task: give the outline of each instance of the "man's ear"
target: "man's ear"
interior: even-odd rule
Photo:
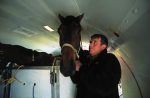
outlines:
[[[106,47],[106,44],[102,44],[102,48],[103,50],[106,49],[107,45]]]

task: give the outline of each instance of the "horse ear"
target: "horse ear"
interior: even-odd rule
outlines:
[[[84,15],[84,14],[77,16],[76,18],[79,23],[80,23]]]
[[[60,21],[61,21],[62,24],[64,21],[64,17],[59,14],[58,16]]]

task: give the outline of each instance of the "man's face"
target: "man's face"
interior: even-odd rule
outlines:
[[[106,48],[106,45],[101,43],[101,38],[93,38],[95,39],[91,39],[90,42],[89,47],[89,51],[91,56],[96,56],[97,55]]]

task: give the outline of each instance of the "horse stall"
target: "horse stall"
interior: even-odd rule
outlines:
[[[35,66],[15,68],[10,70],[11,74],[8,81],[4,83],[4,80],[0,85],[0,98],[75,98],[75,86],[72,82],[69,77],[65,77],[60,73],[59,68],[59,62],[58,60],[55,66]]]
[[[30,49],[16,45],[2,44],[0,44],[0,98],[75,98],[75,86],[72,82],[69,77],[63,77],[65,76],[60,73],[60,56],[52,56],[52,54],[50,54],[43,52],[34,51]]]

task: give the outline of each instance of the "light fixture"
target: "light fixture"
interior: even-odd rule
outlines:
[[[45,29],[51,32],[54,31],[53,29],[48,26],[44,26]]]

